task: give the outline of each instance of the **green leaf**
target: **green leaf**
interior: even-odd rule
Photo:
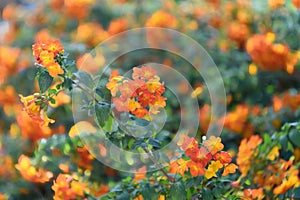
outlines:
[[[106,103],[103,103],[103,104],[100,102],[95,105],[95,111],[97,119],[98,122],[101,127],[103,127],[104,126],[106,121],[108,120],[110,111],[110,105]]]
[[[123,191],[122,193],[117,195],[116,199],[119,200],[130,200],[130,195],[127,191]]]
[[[296,129],[292,129],[289,133],[288,135],[291,142],[296,146],[300,148],[300,132]]]
[[[84,86],[89,88],[92,89],[94,84],[93,80],[90,74],[84,71],[76,71],[78,72],[74,73],[74,75],[79,82],[80,85],[84,85]]]
[[[149,144],[154,147],[157,148],[161,148],[161,144],[159,140],[151,138],[149,140]]]
[[[185,199],[186,197],[186,192],[184,184],[181,182],[176,182],[178,183],[174,183],[171,188],[170,191],[170,196],[172,200]]]
[[[50,76],[48,72],[44,71],[42,72],[41,72],[38,78],[38,82],[39,88],[42,94],[43,93],[51,86],[51,85],[53,81],[53,77]]]
[[[298,187],[294,189],[292,191],[292,198],[300,198],[300,187]]]
[[[63,84],[62,83],[63,88],[71,90],[72,88],[72,80],[68,78],[65,78]]]
[[[203,199],[206,199],[204,200],[209,199],[214,199],[213,195],[211,190],[207,188],[204,188],[203,191]]]

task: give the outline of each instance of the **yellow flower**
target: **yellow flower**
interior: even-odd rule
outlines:
[[[223,167],[223,166],[220,161],[212,161],[205,173],[205,177],[208,179],[212,178],[213,177],[217,177],[216,173],[219,169]]]
[[[270,152],[267,157],[267,159],[271,160],[272,161],[276,159],[279,155],[279,147],[277,146],[275,146]]]

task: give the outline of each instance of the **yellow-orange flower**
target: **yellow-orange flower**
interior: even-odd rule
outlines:
[[[275,9],[283,5],[284,5],[285,1],[286,0],[268,0],[269,6],[274,9]]]
[[[18,164],[15,165],[16,168],[21,174],[24,179],[31,182],[35,182],[44,183],[49,181],[53,176],[52,172],[47,171],[43,169],[38,169],[31,165],[30,158],[24,155],[22,155],[19,157]]]
[[[157,27],[170,28],[174,28],[176,27],[178,23],[176,18],[170,14],[162,10],[159,10],[152,14],[152,16],[147,20],[146,25],[148,27]]]
[[[246,45],[246,50],[250,55],[252,60],[262,68],[263,70],[268,71],[281,70],[285,69],[292,74],[294,66],[297,62],[297,58],[294,54],[290,52],[290,50],[288,46],[284,44],[272,44],[275,39],[275,33],[268,33],[262,35],[256,34],[249,38]]]
[[[25,97],[21,95],[19,95],[24,106],[24,109],[31,118],[42,125],[48,126],[49,123],[54,123],[55,121],[55,120],[48,118],[47,113],[46,115],[45,107],[42,107],[41,105],[42,101],[47,101],[38,93],[33,94],[35,95],[30,95]],[[38,104],[38,101],[40,101],[40,104]]]
[[[213,177],[217,177],[216,172],[223,167],[223,166],[220,161],[212,161],[205,173],[205,177],[208,179],[212,178]]]
[[[209,139],[205,140],[204,143],[203,143],[206,148],[210,151],[212,155],[216,154],[217,152],[222,150],[224,147],[225,146],[221,143],[221,139],[220,137],[210,136]]]
[[[60,74],[64,74],[64,70],[61,67],[55,60],[56,56],[64,52],[64,49],[59,40],[48,40],[46,41],[39,41],[32,46],[33,54],[34,55],[37,62],[39,64],[43,66],[48,70],[49,74],[53,77],[55,77]]]
[[[65,174],[59,174],[55,181],[53,183],[52,189],[55,193],[53,199],[56,200],[68,200],[82,198],[84,197],[84,192],[88,192],[90,191],[87,185],[87,183],[77,180],[74,180],[72,176]]]

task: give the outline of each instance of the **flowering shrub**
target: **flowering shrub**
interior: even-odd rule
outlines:
[[[182,1],[164,0],[156,2],[121,0],[106,1],[86,0],[48,0],[42,3],[25,0],[0,4],[0,117],[0,199],[123,199],[254,199],[300,199],[300,193],[300,116],[299,45],[300,28],[298,24],[300,1],[271,0],[267,1]],[[154,31],[153,27],[168,28],[184,33],[202,45],[213,58],[223,79],[226,93],[226,102],[212,100],[219,95],[210,90],[206,75],[212,73],[208,70],[201,74],[191,66],[196,63],[206,66],[207,57],[193,54],[194,46],[179,45],[186,54],[192,53],[192,60],[186,60],[185,56],[178,55],[177,43],[186,43],[159,31]],[[128,52],[111,61],[110,54],[141,42],[138,38],[131,38],[123,44],[112,45],[100,50],[94,47],[117,36],[127,36],[127,30],[140,27],[148,27],[143,42],[154,48]],[[227,113],[218,118],[215,114],[215,102],[227,107]],[[125,164],[128,170],[120,169],[115,165],[104,165],[110,159],[115,163]],[[210,122],[214,122],[223,128],[220,136]],[[180,119],[191,113],[196,113],[196,118]],[[75,112],[82,114],[86,120],[78,120]],[[193,120],[200,124],[194,129],[190,125]],[[170,151],[160,151],[168,148],[170,144],[175,144]],[[158,62],[164,65],[158,67],[151,63]],[[167,53],[163,47],[168,47],[173,50]],[[186,123],[189,130],[180,130]],[[181,104],[180,97],[189,100]],[[83,97],[80,101],[76,98],[79,93]],[[194,107],[192,102],[199,104],[199,109]],[[124,150],[125,154],[121,154],[116,148]],[[177,80],[176,73],[184,77]]]

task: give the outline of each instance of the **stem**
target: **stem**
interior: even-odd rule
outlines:
[[[174,178],[170,177],[164,169],[162,165],[158,162],[157,161],[153,155],[152,154],[147,147],[143,147],[143,149],[149,156],[152,161],[160,170],[168,179],[168,180],[173,182],[174,180]]]

